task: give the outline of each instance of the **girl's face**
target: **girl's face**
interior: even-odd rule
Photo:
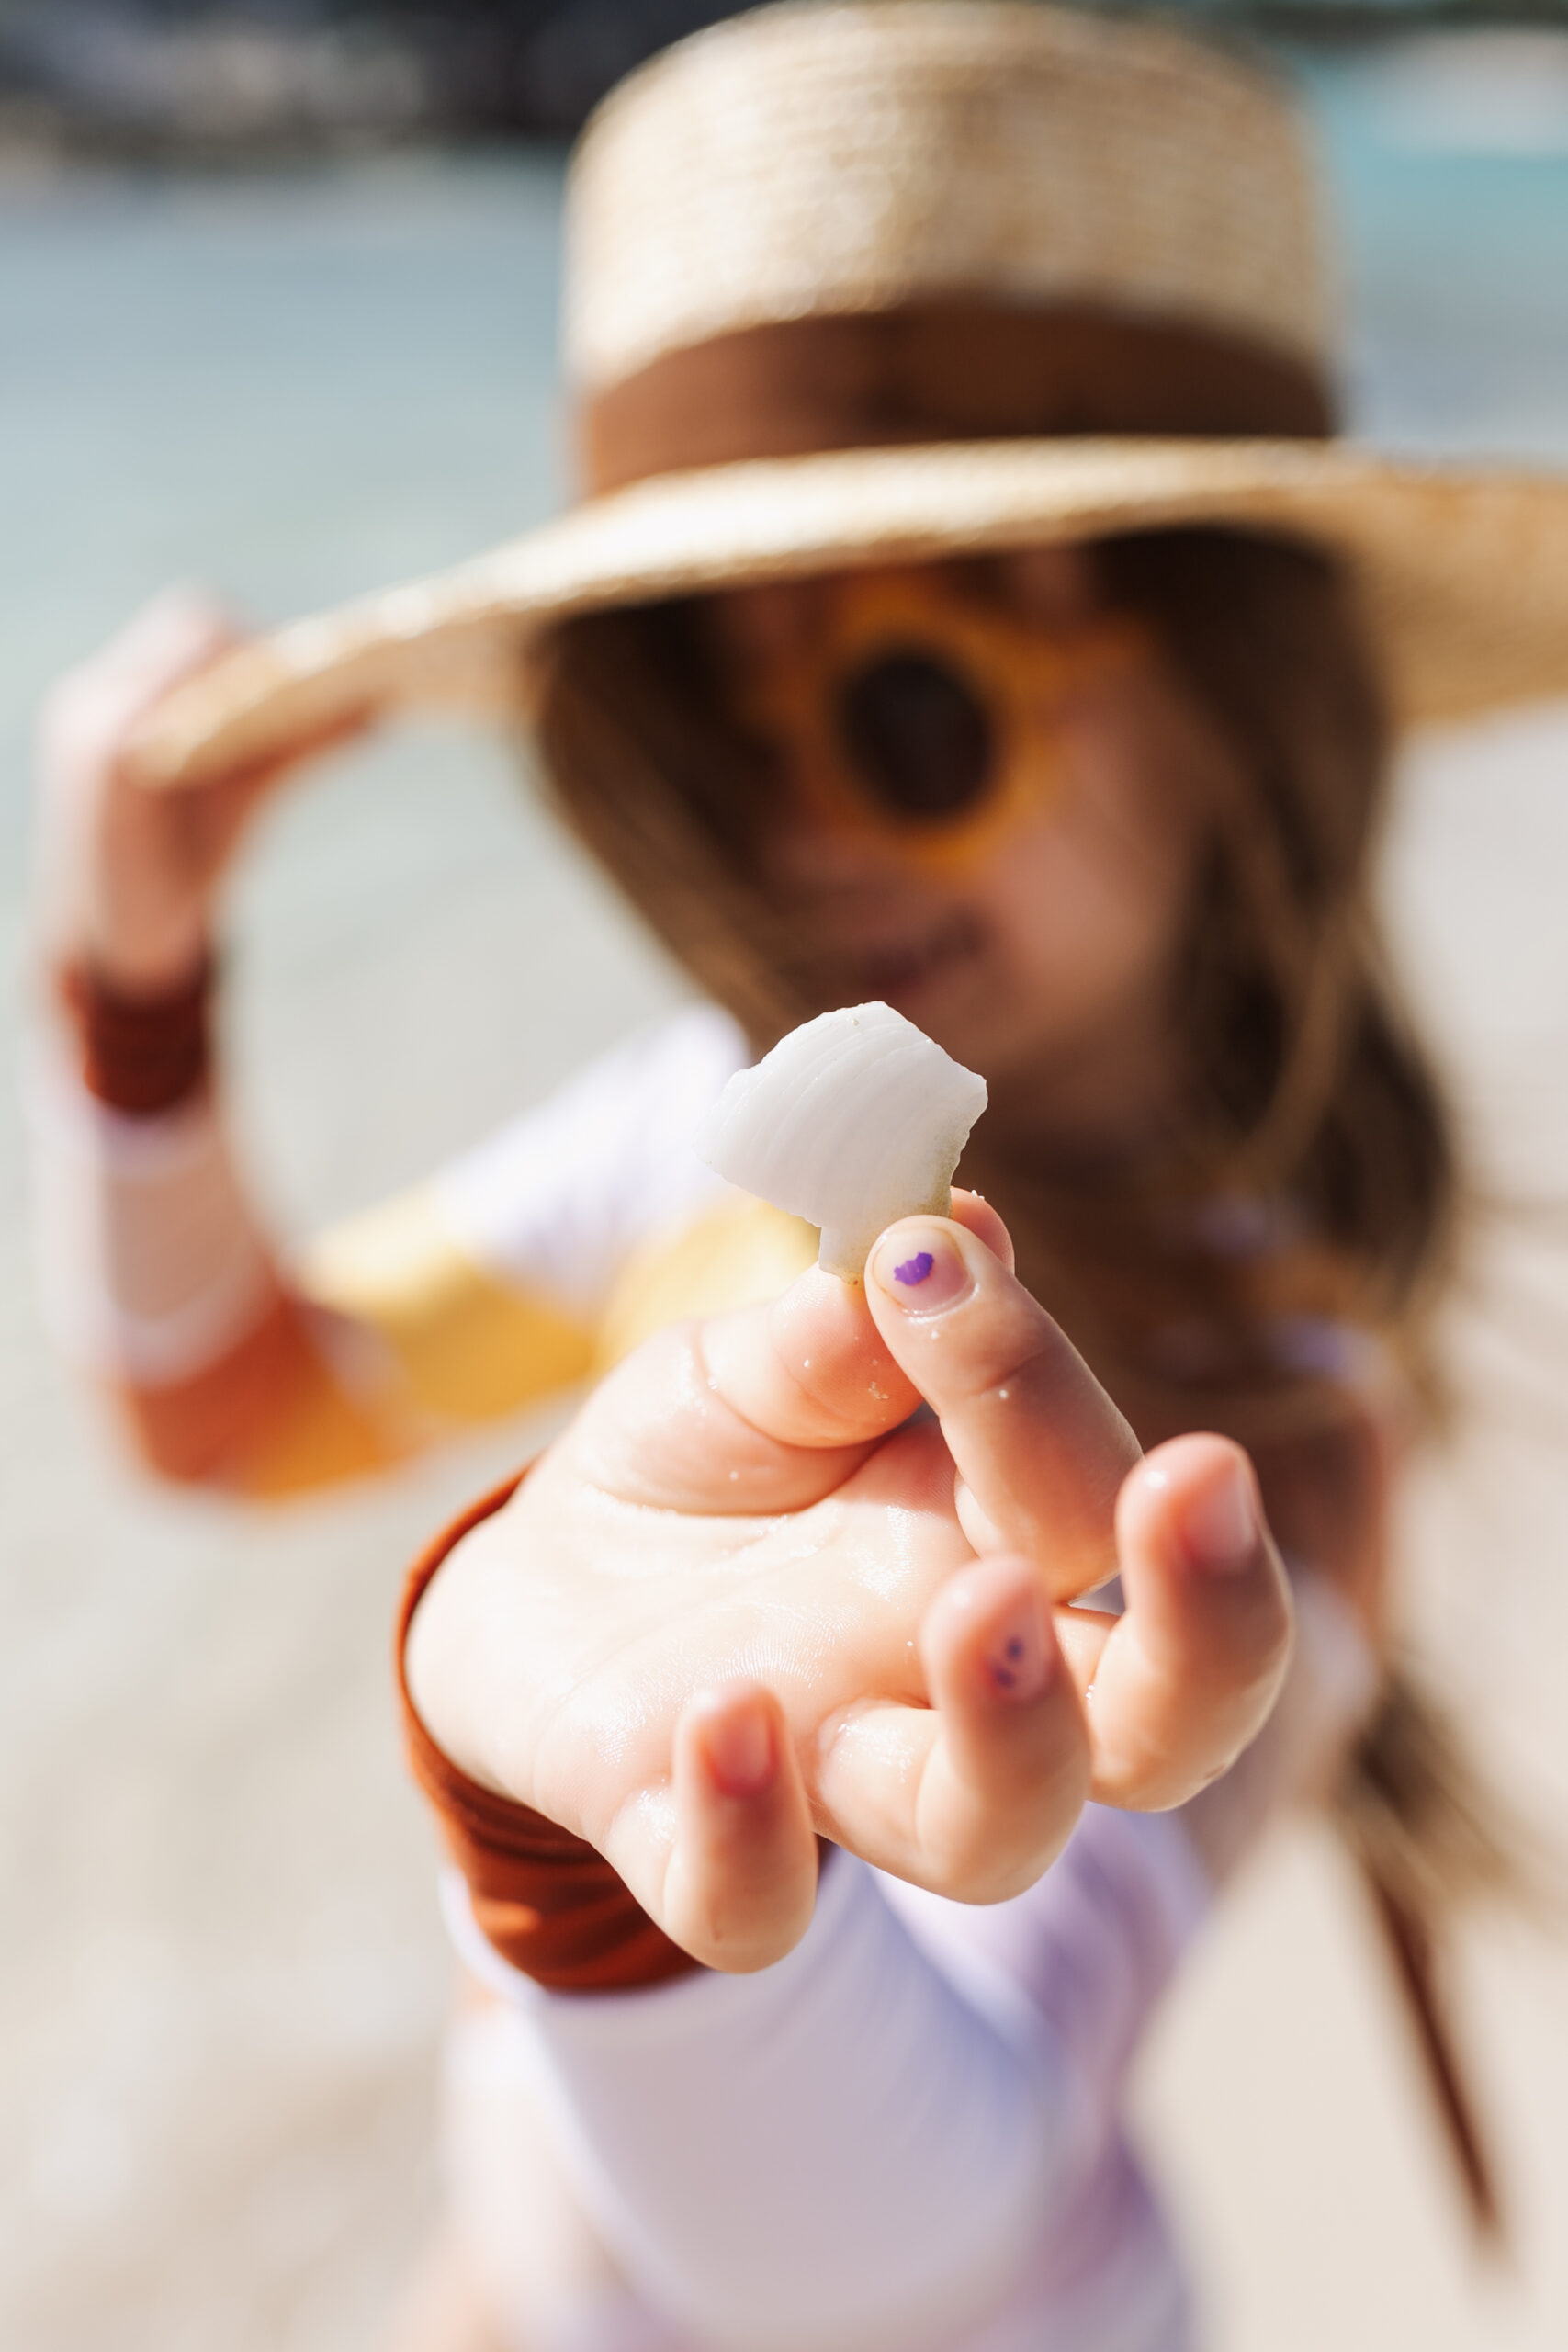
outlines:
[[[739,592],[715,601],[717,645],[739,718],[771,748],[778,777],[760,843],[764,886],[799,930],[806,989],[823,1006],[885,998],[993,1083],[1000,1109],[1026,1095],[1032,1122],[1091,1145],[1130,1137],[1157,1115],[1178,1078],[1169,1011],[1194,886],[1201,832],[1199,771],[1224,755],[1211,729],[1140,628],[1099,607],[1088,555],[1060,549],[974,567],[906,567]]]

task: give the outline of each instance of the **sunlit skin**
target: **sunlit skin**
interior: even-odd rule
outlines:
[[[1291,1648],[1291,1600],[1246,1455],[1220,1437],[1179,1437],[1144,1458],[1114,1404],[1012,1272],[1010,1241],[994,1210],[960,1196],[953,1222],[923,1219],[885,1236],[861,1287],[811,1273],[776,1306],[661,1334],[605,1381],[505,1510],[456,1549],[417,1611],[408,1661],[414,1699],[435,1737],[468,1770],[599,1843],[654,1917],[694,1955],[728,1969],[761,1966],[793,1946],[811,1916],[820,1833],[942,1894],[986,1902],[1010,1895],[1049,1866],[1089,1793],[1138,1807],[1177,1804],[1221,1773],[1268,1718]],[[1165,1005],[1198,855],[1197,796],[1181,788],[1213,747],[1155,653],[1086,682],[1051,714],[1050,784],[982,854],[938,865],[905,855],[897,838],[825,822],[810,791],[784,795],[762,850],[772,893],[821,941],[823,1001],[886,995],[993,1083],[992,1120],[1024,1120],[1047,1148],[1101,1155],[1136,1148],[1172,1078]],[[140,791],[120,753],[138,715],[225,642],[222,621],[187,599],[156,608],[59,695],[49,722],[45,924],[54,947],[134,989],[170,985],[205,952],[218,886],[251,813],[293,763],[182,797]],[[1093,608],[1089,568],[1056,556],[1012,567],[1006,627],[1069,633]],[[720,617],[740,664],[830,585],[782,601],[736,598]],[[1119,1622],[1061,1606],[1116,1568],[1130,1605]],[[931,1274],[913,1289],[886,1272],[931,1256]]]
[[[1226,1769],[1268,1717],[1290,1650],[1290,1599],[1247,1457],[1222,1438],[1180,1437],[1148,1455],[1051,1319],[1014,1280],[1010,1239],[986,1204],[960,1195],[957,1226],[927,1219],[892,1228],[871,1256],[863,1288],[808,1274],[776,1306],[664,1334],[615,1374],[503,1512],[457,1547],[417,1612],[408,1661],[416,1703],[441,1744],[473,1774],[587,1835],[676,1940],[713,1965],[754,1968],[787,1951],[810,1918],[819,1834],[939,1893],[987,1903],[1029,1885],[1058,1852],[1086,1797],[1155,1808],[1184,1802]],[[782,775],[761,857],[770,895],[816,943],[823,1003],[885,997],[991,1080],[995,1108],[1067,1154],[1126,1152],[1161,1114],[1173,1077],[1168,1010],[1200,840],[1184,769],[1213,748],[1151,646],[1079,687],[1052,713],[1040,793],[972,856],[911,857],[896,827],[836,820],[829,783],[805,767],[786,708],[777,741]],[[726,599],[713,619],[742,701],[763,702],[857,584],[829,581]],[[1090,571],[1072,555],[1021,561],[1001,584],[1046,646],[1093,616]],[[1119,1570],[1129,1606],[1120,1621],[1061,1606]]]
[[[669,1329],[626,1359],[501,1511],[457,1544],[419,1606],[407,1657],[420,1715],[465,1770],[590,1838],[671,1937],[708,1964],[746,1971],[781,1957],[810,1921],[821,1834],[897,1874],[960,1900],[993,1903],[1030,1885],[1058,1853],[1087,1797],[1156,1809],[1183,1802],[1225,1770],[1265,1722],[1284,1673],[1292,1635],[1289,1593],[1245,1454],[1218,1436],[1179,1438],[1142,1458],[1128,1426],[1058,1329],[1011,1274],[1009,1239],[994,1212],[970,1194],[954,1200],[958,1222],[917,1218],[891,1227],[872,1253],[863,1288],[813,1271],[773,1305]],[[1118,1620],[1059,1606],[1119,1570],[1128,1606]]]

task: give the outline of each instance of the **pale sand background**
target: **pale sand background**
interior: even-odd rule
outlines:
[[[429,2109],[447,1965],[432,1909],[429,1841],[395,1753],[386,1669],[387,1623],[400,1568],[425,1532],[529,1442],[513,1427],[378,1490],[259,1520],[140,1485],[44,1351],[26,1280],[19,1121],[0,1103],[0,1410],[6,1876],[0,1955],[0,2341],[16,2352],[362,2352],[434,2206]],[[550,162],[426,158],[220,183],[76,178],[0,187],[1,720],[6,969],[18,969],[25,716],[45,678],[170,574],[210,576],[268,616],[461,553],[546,510],[556,494],[550,353],[557,175]],[[1190,2232],[1219,2345],[1233,2352],[1561,2346],[1568,2332],[1568,1957],[1513,1926],[1478,1928],[1463,1951],[1462,1996],[1520,2225],[1517,2278],[1492,2285],[1476,2276],[1355,1892],[1320,1838],[1280,1838],[1217,1924],[1161,2028],[1141,2086],[1149,2143]],[[234,910],[234,1084],[259,1188],[294,1229],[416,1174],[677,994],[676,982],[517,792],[501,752],[432,736],[343,766],[272,824]],[[1321,94],[1353,233],[1354,396],[1362,426],[1406,443],[1568,453],[1568,130],[1534,62],[1451,72],[1436,79],[1324,75]],[[1560,1566],[1568,1495],[1568,1288],[1563,1249],[1528,1232],[1498,1250],[1461,1340],[1482,1411],[1461,1453],[1411,1497],[1410,1619],[1485,1747],[1550,1819],[1568,1797],[1568,1586]],[[1491,1164],[1541,1193],[1568,1195],[1567,718],[1543,717],[1424,755],[1408,779],[1389,870],[1397,922]]]

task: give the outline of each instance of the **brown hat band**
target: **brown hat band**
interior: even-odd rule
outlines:
[[[1330,390],[1308,363],[1198,327],[1131,319],[1087,307],[1034,311],[972,298],[916,302],[890,311],[813,317],[743,329],[666,354],[586,401],[580,424],[585,487],[598,494],[650,476],[739,460],[904,444],[1086,435],[1223,438],[1320,438],[1335,429]]]

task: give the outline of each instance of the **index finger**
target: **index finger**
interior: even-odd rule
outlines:
[[[882,1235],[866,1266],[866,1302],[893,1358],[936,1412],[953,1458],[998,1549],[1021,1551],[1039,1565],[1054,1599],[1067,1599],[1104,1580],[1116,1567],[1114,1518],[1118,1489],[1142,1451],[1128,1424],[1057,1325],[988,1249],[949,1219],[904,1219]]]

